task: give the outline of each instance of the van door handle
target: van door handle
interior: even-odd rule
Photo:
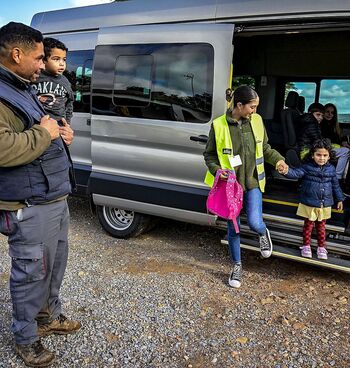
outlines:
[[[90,126],[91,126],[91,120],[89,117],[86,122],[87,125]]]
[[[190,140],[193,141],[203,143],[207,143],[208,139],[208,136],[206,135],[200,135],[198,136],[190,136]]]

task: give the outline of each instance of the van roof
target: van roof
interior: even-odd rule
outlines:
[[[331,1],[327,0],[248,0],[161,0],[130,0],[123,2],[117,2],[38,13],[33,16],[31,25],[45,34],[99,29],[100,27],[184,22],[237,22],[242,23],[255,22],[300,21],[313,19],[320,20],[350,17],[350,2],[346,0]]]

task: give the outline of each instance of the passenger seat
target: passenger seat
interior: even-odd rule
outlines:
[[[305,107],[305,101],[304,97],[300,96],[296,91],[290,91],[287,96],[285,104],[286,108],[282,110],[281,115],[281,122],[283,134],[284,142],[284,146],[286,150],[286,161],[288,165],[295,167],[299,167],[301,164],[299,157],[299,152],[297,142],[297,135],[298,129],[297,125],[299,121],[301,114]]]

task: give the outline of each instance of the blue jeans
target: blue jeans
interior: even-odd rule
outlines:
[[[262,212],[262,193],[259,188],[255,188],[244,192],[244,206],[247,217],[247,222],[250,229],[256,232],[260,235],[265,235],[266,231],[266,226],[263,221]],[[227,224],[228,228],[228,240],[230,252],[231,257],[234,263],[241,262],[240,241],[240,234],[235,232],[234,226],[232,221],[228,220]],[[237,220],[239,226],[240,224],[239,217]]]

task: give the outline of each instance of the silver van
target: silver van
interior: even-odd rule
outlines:
[[[205,205],[208,189],[203,182],[206,169],[202,155],[212,120],[226,111],[225,91],[227,87],[248,84],[254,86],[260,97],[259,113],[263,117],[271,145],[285,155],[289,164],[297,164],[295,142],[298,129],[293,118],[313,102],[332,102],[337,105],[342,128],[346,133],[350,133],[350,22],[350,3],[345,0],[330,3],[324,0],[303,1],[185,0],[171,1],[132,0],[128,1],[39,13],[33,17],[31,25],[47,36],[58,38],[69,47],[67,74],[75,93],[73,125],[76,137],[71,149],[80,194],[92,198],[101,226],[113,236],[125,238],[137,235],[148,228],[154,217],[165,217],[198,224],[225,227],[223,220],[207,214]],[[329,261],[300,259],[297,248],[301,242],[302,221],[296,216],[298,182],[284,179],[272,168],[266,167],[268,176],[267,191],[264,196],[264,215],[274,240],[276,255],[350,272],[350,238],[348,234],[347,214],[350,204],[346,204],[344,212],[335,211],[327,225]],[[242,247],[258,250],[256,241],[243,223],[242,230]]]

